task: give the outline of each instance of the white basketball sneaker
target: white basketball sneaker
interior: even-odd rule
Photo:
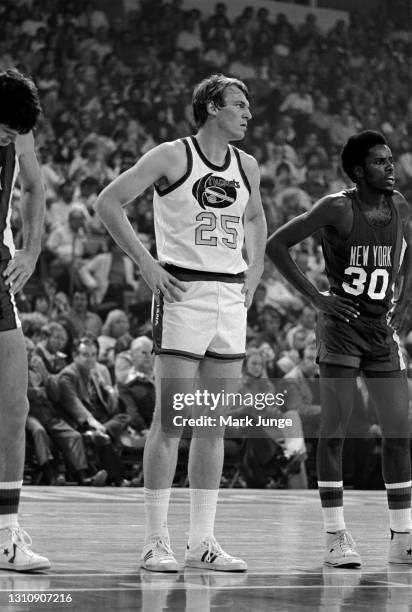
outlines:
[[[357,567],[361,566],[361,559],[356,549],[356,545],[352,537],[348,531],[344,530],[340,530],[335,533],[327,533],[326,551],[324,558],[324,563],[337,567]]]
[[[25,572],[35,570],[45,570],[50,568],[50,563],[48,559],[35,553],[30,549],[32,541],[29,535],[20,527],[12,527],[0,529],[0,569],[12,571],[18,571]]]
[[[391,563],[399,563],[412,565],[412,534],[409,532],[401,533],[395,532],[391,530],[391,538],[389,552],[389,556],[388,561]]]
[[[141,567],[147,570],[155,572],[177,572],[179,568],[170,545],[170,540],[165,536],[157,535],[150,538],[150,540],[143,548],[141,559]]]
[[[190,549],[188,545],[185,557],[185,567],[190,568],[206,569],[218,571],[226,571],[243,572],[247,570],[247,563],[241,559],[236,558],[230,555],[223,550],[216,540],[214,536],[208,536],[195,548]]]

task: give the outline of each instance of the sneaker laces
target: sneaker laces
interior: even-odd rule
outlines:
[[[162,536],[156,536],[150,541],[153,551],[153,555],[159,557],[169,557],[174,558],[173,552],[170,546],[170,543],[168,539]]]
[[[224,551],[218,543],[214,536],[210,536],[204,539],[204,543],[207,548],[208,554],[207,558],[209,559],[213,553],[216,555],[227,560],[231,560],[234,558]]]
[[[8,527],[7,530],[10,534],[11,538],[11,543],[16,545],[28,555],[33,556],[34,554],[30,549],[32,544],[32,540],[28,533],[20,526]]]
[[[340,534],[339,535],[339,541],[338,543],[343,554],[344,553],[353,552],[355,547],[355,543],[353,539],[349,533],[345,531]]]

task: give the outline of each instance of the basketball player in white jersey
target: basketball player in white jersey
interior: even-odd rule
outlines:
[[[18,508],[23,474],[25,451],[25,424],[29,405],[26,398],[28,369],[25,344],[15,304],[14,296],[24,285],[33,272],[40,252],[45,202],[41,177],[34,149],[32,130],[36,122],[41,109],[36,88],[32,81],[15,71],[0,72],[0,300],[0,569],[23,571],[46,569],[50,567],[49,560],[30,551],[31,539],[18,524]],[[21,212],[23,223],[23,249],[15,251],[10,224],[12,190],[18,173],[22,190]]]
[[[179,569],[170,546],[167,519],[170,493],[176,466],[179,436],[169,437],[162,428],[160,409],[161,381],[178,379],[193,380],[239,379],[245,350],[246,328],[246,312],[262,273],[266,225],[259,192],[259,172],[256,160],[228,143],[244,138],[250,116],[247,87],[240,81],[220,75],[213,75],[196,86],[193,96],[193,111],[198,130],[196,136],[162,144],[147,153],[130,169],[113,181],[101,194],[96,203],[96,210],[115,240],[136,263],[155,296],[153,324],[157,405],[144,453],[146,532],[141,564],[146,570],[174,572]],[[188,470],[191,492],[190,527],[184,566],[226,571],[246,571],[247,563],[224,552],[214,537],[214,520],[224,452],[222,436],[197,436],[194,429],[190,449]],[[154,214],[158,262],[152,257],[135,234],[123,209],[125,205],[154,184]],[[174,410],[171,405],[162,407],[162,413]],[[242,253],[244,244],[247,252],[247,264]]]

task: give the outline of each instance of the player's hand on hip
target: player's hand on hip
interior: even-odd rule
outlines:
[[[320,293],[314,305],[320,311],[348,322],[359,317],[358,304],[350,299],[335,295],[331,293]]]
[[[165,270],[159,262],[158,262],[152,258],[147,260],[140,265],[141,274],[153,293],[155,301],[159,303],[161,294],[166,301],[179,301],[183,292],[187,290],[187,285],[183,282],[179,280]]]
[[[242,290],[242,293],[245,294],[245,305],[247,309],[251,306],[253,299],[254,294],[257,287],[261,278],[263,271],[263,265],[251,265],[245,272],[245,278]]]
[[[24,286],[33,273],[36,265],[37,258],[33,256],[33,254],[24,250],[17,250],[13,258],[9,262],[3,274],[6,284],[14,295],[19,292]]]

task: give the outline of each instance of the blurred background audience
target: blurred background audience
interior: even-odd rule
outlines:
[[[26,481],[58,482],[59,471],[67,481],[88,482],[122,484],[139,481],[141,451],[154,407],[153,365],[150,320],[150,292],[133,263],[116,247],[93,212],[93,204],[100,190],[156,144],[195,133],[190,100],[194,84],[212,72],[223,72],[245,80],[250,90],[253,116],[246,138],[238,145],[257,158],[262,174],[261,193],[270,231],[310,207],[321,196],[352,186],[340,168],[340,147],[355,130],[370,128],[385,132],[397,164],[398,187],[407,197],[412,198],[412,165],[411,40],[403,29],[409,22],[407,2],[396,0],[397,9],[350,13],[348,22],[339,19],[330,29],[321,29],[313,12],[297,27],[282,12],[273,17],[255,2],[229,19],[226,3],[218,1],[212,14],[189,8],[181,0],[142,0],[133,4],[100,0],[2,1],[0,9],[0,70],[15,67],[33,77],[39,87],[44,113],[34,135],[48,202],[42,252],[35,274],[17,300],[30,353],[30,406]],[[248,317],[248,360],[242,385],[259,385],[259,368],[283,390],[283,380],[293,399],[290,408],[300,416],[306,443],[294,467],[303,482],[315,487],[314,462],[319,405],[314,345],[315,313],[268,262]],[[321,291],[327,287],[319,241],[315,235],[293,250],[297,263]],[[149,190],[126,208],[129,219],[148,249],[155,252],[151,194]],[[379,451],[379,437],[363,385],[359,385],[359,405],[368,406],[361,429],[367,438],[369,483],[376,479],[377,465],[369,465]],[[288,470],[256,479],[256,470],[246,470],[248,483],[257,486],[292,486]],[[282,445],[269,438],[265,441],[268,456],[256,458],[256,447],[238,459],[241,466],[246,456],[261,463],[285,459]],[[18,189],[12,221],[17,248],[22,240]],[[403,333],[406,358],[412,355],[412,315]],[[348,474],[346,485],[359,486],[354,474]],[[134,448],[134,460],[126,456]]]

